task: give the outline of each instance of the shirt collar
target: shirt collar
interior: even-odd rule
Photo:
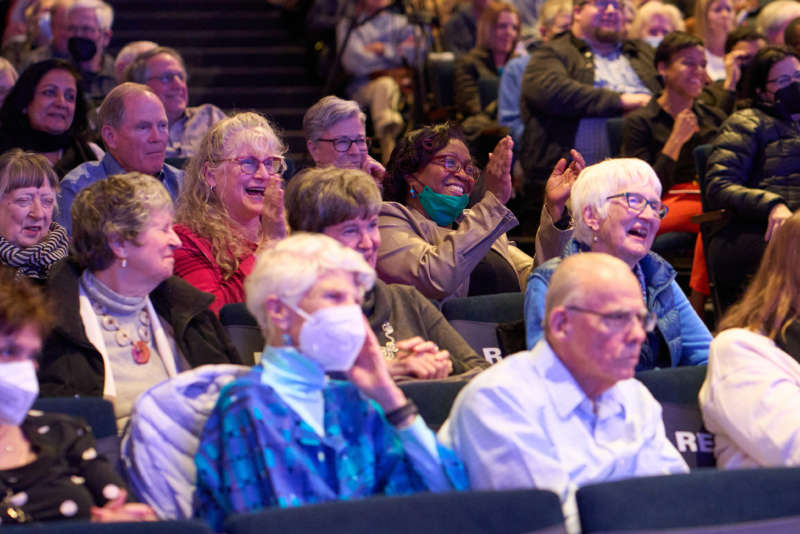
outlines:
[[[111,154],[110,152],[106,152],[105,156],[103,157],[102,164],[107,176],[118,174],[123,174],[127,172],[117,161]],[[164,163],[158,173],[153,177],[163,182],[166,176],[165,171],[166,163]]]

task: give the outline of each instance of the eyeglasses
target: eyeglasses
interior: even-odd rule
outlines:
[[[236,158],[222,160],[225,161],[231,161],[237,163],[243,172],[251,175],[256,173],[260,165],[263,164],[269,174],[282,174],[287,168],[284,158],[279,156],[274,157],[269,157],[262,161],[252,157],[238,159]]]
[[[367,151],[371,145],[371,139],[363,137],[350,138],[346,137],[340,137],[338,138],[319,138],[317,141],[329,142],[333,144],[334,149],[338,152],[346,152],[350,149],[351,145],[355,143],[357,147]]]
[[[147,81],[157,80],[163,84],[170,84],[175,78],[181,82],[185,81],[186,77],[185,73],[179,72],[166,72],[159,76],[155,76],[147,78]]]
[[[628,208],[640,215],[648,205],[657,214],[660,219],[664,218],[668,212],[668,208],[659,200],[647,200],[642,194],[631,192],[625,192],[606,197],[607,201],[615,198],[624,197],[627,203]]]
[[[627,311],[620,311],[603,313],[588,309],[576,306],[565,306],[568,310],[595,315],[601,318],[604,323],[610,330],[617,331],[623,331],[628,329],[634,319],[638,320],[643,329],[648,333],[653,331],[657,322],[657,316],[655,312],[644,309],[637,312]]]
[[[67,28],[68,33],[75,36],[84,37],[92,39],[96,38],[101,29],[90,26],[82,25],[68,25]]]
[[[592,1],[586,1],[581,3],[580,5],[592,4],[593,5],[600,10],[603,11],[607,10],[608,7],[611,6],[616,10],[620,10],[620,5],[621,5],[619,0],[596,0]]]
[[[433,158],[431,162],[446,169],[449,172],[454,174],[463,169],[466,174],[473,178],[477,178],[480,174],[480,169],[470,161],[463,163],[456,158],[451,156],[439,156]]]
[[[795,72],[791,75],[782,75],[775,79],[767,80],[767,83],[773,83],[780,87],[784,87],[788,85],[794,81],[800,82],[800,70]]]

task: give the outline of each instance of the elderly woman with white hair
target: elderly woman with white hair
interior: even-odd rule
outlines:
[[[194,511],[220,532],[227,515],[274,506],[286,507],[342,499],[353,499],[378,494],[396,495],[424,491],[445,491],[467,487],[465,470],[453,452],[441,445],[390,376],[380,348],[361,311],[360,302],[375,280],[375,274],[360,254],[323,235],[300,233],[282,240],[260,254],[251,275],[246,280],[247,305],[268,339],[259,365],[224,388],[203,431],[196,459],[198,476]],[[326,372],[346,372],[347,380],[327,379]]]
[[[545,314],[545,298],[551,276],[563,257],[586,251],[605,252],[622,260],[630,266],[640,283],[643,298],[648,309],[658,316],[657,328],[649,334],[642,346],[637,370],[684,365],[697,365],[706,363],[711,335],[675,281],[675,272],[669,264],[650,250],[661,221],[667,211],[661,200],[661,183],[650,165],[636,158],[607,159],[583,170],[573,186],[570,200],[575,229],[562,257],[549,260],[534,270],[528,281],[525,299],[525,323],[528,349],[533,347],[543,335],[542,325]],[[574,308],[575,313],[584,313],[612,328],[615,314],[600,314],[589,308]]]
[[[358,103],[352,100],[344,100],[331,94],[322,98],[308,109],[303,118],[303,128],[307,148],[316,166],[320,167],[329,166],[345,169],[359,169],[371,175],[378,185],[382,183],[385,173],[385,168],[369,155],[370,140],[366,137],[366,117]]]
[[[656,0],[651,0],[639,8],[633,21],[629,38],[643,40],[655,49],[660,43],[664,36],[674,31],[685,31],[685,24],[678,8],[672,4],[666,4]]]

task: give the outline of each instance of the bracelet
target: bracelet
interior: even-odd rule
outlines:
[[[419,412],[418,408],[414,402],[409,398],[405,404],[384,414],[388,422],[394,426],[396,426],[404,421],[411,415],[417,415]]]

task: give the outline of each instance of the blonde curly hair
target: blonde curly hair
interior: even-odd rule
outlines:
[[[223,278],[227,279],[238,269],[239,259],[251,251],[251,245],[244,236],[242,227],[232,219],[216,191],[209,186],[205,174],[207,170],[218,168],[227,159],[234,158],[243,146],[274,155],[283,155],[288,149],[265,117],[253,112],[243,112],[219,121],[209,130],[199,145],[197,153],[188,162],[181,191],[177,203],[176,222],[188,227],[192,232],[210,241],[215,260],[222,270]]]

